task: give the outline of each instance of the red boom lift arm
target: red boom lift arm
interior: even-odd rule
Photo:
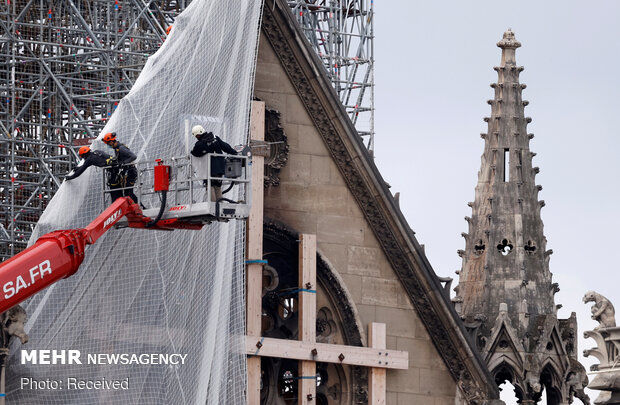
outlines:
[[[123,197],[118,199],[86,227],[82,229],[62,230],[51,232],[40,237],[36,243],[13,257],[0,264],[0,313],[5,311],[59,280],[73,275],[78,269],[84,258],[86,245],[93,244],[122,218],[127,215],[128,226],[135,228],[146,228],[151,219],[143,215],[139,206],[129,197]],[[202,225],[167,224],[163,221],[147,229],[169,229],[173,228],[200,229]]]

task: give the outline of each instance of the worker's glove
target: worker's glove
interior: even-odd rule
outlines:
[[[109,166],[118,166],[119,164],[118,159],[115,157],[111,157],[106,160],[106,164]]]
[[[66,180],[68,181],[74,179],[75,177],[75,169],[78,167],[74,165],[73,165],[70,171],[66,174],[65,179]]]

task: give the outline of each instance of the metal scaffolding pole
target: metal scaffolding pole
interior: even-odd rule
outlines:
[[[290,0],[288,3],[312,46],[322,61],[340,99],[368,149],[373,151],[374,145],[374,92],[373,17],[373,0]]]
[[[40,216],[76,159],[75,147],[94,137],[104,126],[123,96],[127,94],[149,56],[157,50],[165,39],[165,30],[192,0],[14,0],[0,3],[0,261],[10,257],[24,248]]]

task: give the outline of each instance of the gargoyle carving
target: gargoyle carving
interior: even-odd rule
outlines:
[[[4,367],[9,351],[8,349],[11,338],[15,336],[19,338],[22,344],[28,343],[28,335],[24,332],[24,327],[27,317],[25,310],[21,306],[17,305],[1,314],[1,321],[2,331],[0,334],[0,367]]]
[[[603,296],[593,291],[588,291],[583,298],[584,303],[592,302],[596,303],[591,308],[592,315],[591,318],[601,323],[593,330],[597,330],[601,328],[608,328],[616,326],[615,317],[615,311],[611,302]]]
[[[28,335],[24,332],[24,327],[27,317],[25,310],[21,306],[17,305],[2,313],[2,328],[5,335],[9,335],[5,338],[5,342],[8,346],[9,337],[15,336],[19,338],[22,344],[27,343],[29,339]]]

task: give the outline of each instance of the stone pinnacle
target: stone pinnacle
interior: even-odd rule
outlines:
[[[497,46],[503,49],[508,48],[517,49],[515,48],[521,47],[521,43],[516,40],[515,37],[514,32],[510,29],[512,28],[508,28],[508,30],[504,32],[502,40],[500,40],[497,44]]]

